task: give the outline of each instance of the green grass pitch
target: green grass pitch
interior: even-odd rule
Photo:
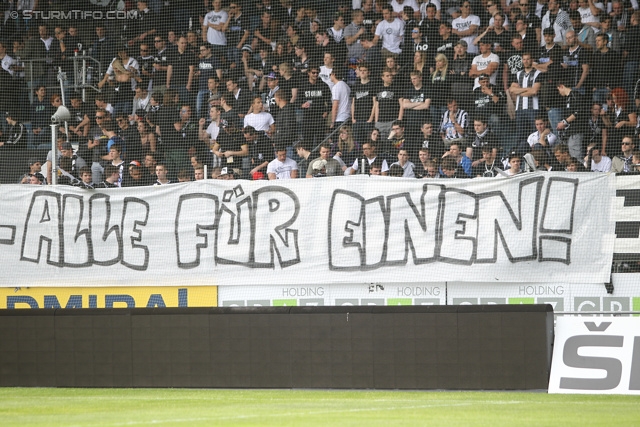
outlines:
[[[13,426],[163,426],[381,426],[556,426],[640,426],[640,396],[622,396],[550,395],[543,392],[462,392],[398,391],[278,390],[144,389],[66,389],[44,388],[0,388],[0,426]]]

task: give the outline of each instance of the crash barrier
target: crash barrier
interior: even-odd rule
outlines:
[[[77,387],[213,387],[236,388],[355,388],[378,389],[546,389],[549,377],[553,334],[553,311],[550,305],[494,305],[486,306],[330,307],[217,308],[4,310],[0,312],[0,386]]]

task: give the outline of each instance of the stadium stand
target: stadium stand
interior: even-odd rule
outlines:
[[[633,151],[622,147],[623,138],[630,137],[635,146],[638,137],[640,13],[637,2],[544,2],[437,2],[375,1],[256,0],[185,2],[87,0],[61,3],[7,2],[0,32],[2,137],[0,143],[1,183],[21,183],[32,158],[45,165],[51,145],[49,118],[61,104],[71,111],[71,119],[55,131],[74,147],[74,155],[92,169],[93,185],[100,184],[114,137],[122,142],[122,160],[143,162],[148,152],[168,166],[170,182],[177,182],[181,170],[193,179],[192,156],[211,170],[235,155],[235,179],[268,179],[255,168],[276,158],[273,151],[249,146],[242,128],[250,124],[268,141],[284,142],[291,160],[300,161],[292,146],[304,137],[315,158],[320,143],[331,143],[331,155],[346,171],[376,128],[380,131],[377,154],[392,165],[400,148],[406,149],[413,165],[432,160],[439,169],[435,176],[476,177],[508,170],[510,153],[515,150],[527,160],[522,170],[599,171],[634,172]],[[456,174],[446,174],[440,163],[451,154],[438,146],[457,143]],[[390,128],[395,120],[403,121],[406,131],[398,137]],[[336,128],[349,127],[347,152]],[[559,159],[555,146],[567,145],[570,157]],[[433,126],[434,142],[420,132],[425,124]],[[275,94],[284,89],[288,97],[281,109]],[[58,175],[70,174],[69,183],[80,178],[73,171],[57,170]],[[481,156],[484,144],[492,144],[491,156]],[[153,167],[144,182],[155,183]],[[106,130],[111,122],[116,125],[113,137]],[[256,96],[262,100],[262,106],[251,105]],[[476,119],[489,124],[475,129]],[[429,149],[419,159],[420,148]]]

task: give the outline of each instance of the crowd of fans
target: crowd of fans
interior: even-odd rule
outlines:
[[[207,178],[252,180],[306,178],[364,173],[419,178],[464,178],[509,176],[532,170],[630,172],[640,169],[640,153],[635,151],[639,128],[640,12],[637,1],[553,0],[358,0],[323,2],[314,0],[94,1],[81,2],[5,1],[5,22],[0,31],[0,107],[6,112],[0,139],[0,183],[51,184],[52,160],[56,154],[58,182],[89,188],[167,184]],[[50,118],[64,102],[72,118],[57,130],[58,151],[52,154]],[[85,96],[73,83],[83,71],[87,79]],[[96,60],[82,70],[76,57],[87,54]],[[93,7],[89,20],[68,12]],[[123,19],[95,19],[117,10]],[[64,71],[63,90],[58,89],[59,70]]]

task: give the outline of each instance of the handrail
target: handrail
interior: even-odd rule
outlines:
[[[341,124],[341,125],[337,127],[328,135],[312,150],[311,151],[312,153],[317,151],[320,147],[323,144],[328,140],[339,130],[344,126],[348,124],[346,121]]]
[[[73,79],[70,88],[74,90],[83,90],[83,101],[86,101],[85,96],[85,89],[89,88],[97,92],[101,92],[97,85],[93,85],[91,81],[87,81],[89,77],[87,70],[90,68],[95,71],[93,82],[98,82],[102,73],[102,67],[100,61],[89,55],[76,53],[74,56],[56,62],[56,66],[63,64],[68,64],[69,61],[73,61]],[[33,69],[34,63],[46,62],[51,59],[41,58],[28,59],[20,58],[20,62],[24,63],[25,81],[29,82],[33,80]],[[56,84],[55,86],[45,86],[49,89],[58,88]],[[68,82],[70,76],[66,76]],[[92,64],[93,66],[86,64]],[[82,73],[80,76],[80,70]]]

